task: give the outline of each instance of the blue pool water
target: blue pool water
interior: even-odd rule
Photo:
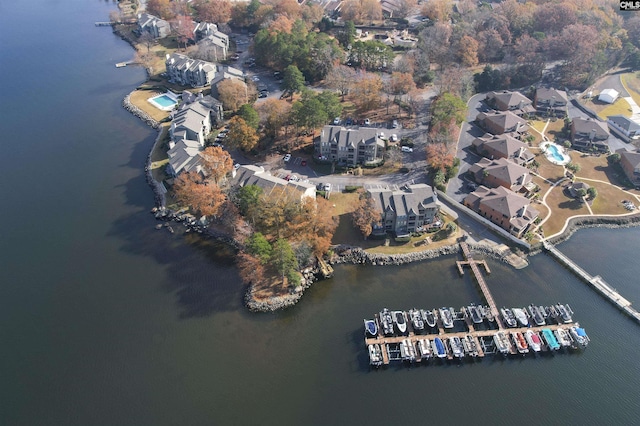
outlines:
[[[159,96],[152,99],[155,102],[164,108],[168,108],[172,107],[177,104],[177,102],[166,94],[164,94]]]
[[[549,144],[548,149],[551,154],[552,158],[557,161],[560,162],[564,161],[564,156],[559,152],[557,147],[555,145]]]

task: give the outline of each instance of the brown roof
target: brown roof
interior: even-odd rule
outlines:
[[[491,189],[481,185],[477,190],[466,197],[465,202],[472,205],[476,211],[480,205],[484,205],[495,211],[504,215],[509,218],[513,219],[519,217],[528,222],[535,219],[538,215],[538,212],[530,206],[530,200],[524,197],[519,195],[512,191],[503,187],[491,188]]]
[[[523,118],[519,117],[509,110],[504,112],[486,113],[480,113],[476,119],[486,122],[490,122],[502,129],[504,131],[511,128],[516,126],[525,127],[527,126],[527,122]]]
[[[530,99],[518,92],[506,91],[502,91],[500,92],[489,92],[487,95],[487,100],[495,103],[497,109],[504,111],[519,108],[523,108],[527,105],[531,105],[533,103]]]
[[[472,142],[479,152],[491,150],[499,154],[501,157],[513,159],[517,161],[519,159],[523,162],[528,162],[535,157],[528,149],[528,145],[525,143],[507,134],[499,135],[492,135],[488,134],[484,136],[477,138]]]

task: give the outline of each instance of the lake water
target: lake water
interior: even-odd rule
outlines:
[[[296,307],[276,314],[252,314],[242,307],[243,288],[233,266],[233,255],[224,247],[154,229],[153,196],[143,177],[144,161],[156,134],[121,108],[121,99],[145,78],[140,68],[113,66],[132,57],[132,49],[107,29],[94,27],[94,22],[106,20],[115,3],[102,1],[32,2],[0,2],[0,125],[2,129],[2,231],[0,241],[0,425],[313,425],[466,422],[509,424],[636,424],[640,410],[639,327],[546,255],[532,257],[530,267],[518,272],[493,260],[487,282],[500,306],[569,302],[593,341],[585,352],[523,359],[488,359],[474,363],[369,369],[362,339],[362,320],[385,306],[395,308],[458,306],[482,300],[470,276],[458,277],[454,256],[401,267],[338,266],[334,279],[315,284]],[[595,230],[581,231],[559,248],[594,274],[599,274],[631,300],[640,305],[639,229]]]

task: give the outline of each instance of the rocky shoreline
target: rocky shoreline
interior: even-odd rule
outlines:
[[[124,108],[135,116],[139,118],[143,121],[148,125],[154,129],[160,129],[160,123],[153,119],[146,113],[134,105],[130,101],[130,93],[122,100],[122,105]]]
[[[555,245],[568,240],[574,233],[580,229],[595,228],[626,228],[640,226],[640,213],[622,217],[611,216],[591,217],[583,217],[570,219],[569,223],[563,233],[549,240],[549,242]]]
[[[298,303],[304,293],[317,279],[319,271],[317,268],[306,268],[302,273],[301,284],[288,294],[285,294],[267,298],[256,298],[254,295],[254,287],[252,283],[245,294],[244,301],[247,308],[253,312],[272,312],[292,306]]]

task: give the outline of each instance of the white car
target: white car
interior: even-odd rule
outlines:
[[[237,163],[234,165],[234,169],[236,170],[239,169],[241,165],[239,164],[241,163]]]
[[[284,157],[284,162],[286,162],[290,161],[291,157],[291,154],[286,154]]]
[[[323,190],[327,192],[330,192],[332,187],[330,183],[325,183],[323,186]]]
[[[393,142],[397,142],[398,140],[398,138],[396,134],[392,134],[390,137],[390,141]]]
[[[339,125],[340,123],[340,117],[336,117],[335,119],[334,117],[333,124],[335,125]]]
[[[255,75],[251,77],[252,79],[252,81],[256,82],[260,81],[260,78],[257,76]]]
[[[369,125],[371,124],[370,118],[369,120],[368,118],[364,120],[364,124],[368,126]]]
[[[401,149],[402,152],[412,153],[413,151],[414,150],[410,147],[406,146],[402,146]]]

